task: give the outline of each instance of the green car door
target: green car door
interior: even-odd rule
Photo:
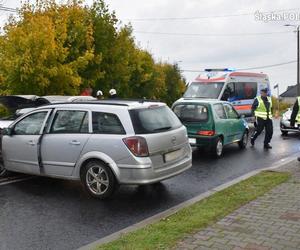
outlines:
[[[228,121],[226,113],[222,104],[223,103],[215,103],[217,104],[213,104],[213,108],[215,115],[214,114],[215,124],[215,133],[218,135],[223,136],[223,144],[225,145],[231,143],[232,141],[230,134],[231,134],[231,125]]]
[[[225,103],[223,104],[226,114],[227,118],[227,122],[230,127],[230,128],[228,131],[228,137],[229,143],[235,142],[241,140],[242,137],[244,132],[245,128],[241,119],[240,118],[240,117],[231,104],[227,103]]]

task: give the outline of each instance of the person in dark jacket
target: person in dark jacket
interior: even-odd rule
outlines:
[[[299,125],[300,121],[300,116],[299,105],[300,97],[298,97],[295,102],[292,110],[290,121],[290,125],[291,127],[295,127],[295,126],[296,121]],[[298,161],[300,161],[300,157],[297,157]]]
[[[256,118],[256,123],[257,125],[253,134],[250,141],[252,146],[254,146],[256,138],[260,135],[263,130],[265,129],[265,133],[264,146],[265,149],[270,149],[273,147],[269,144],[272,138],[273,133],[272,112],[272,102],[271,97],[267,96],[268,90],[267,88],[261,90],[261,96],[256,97],[252,106],[252,111],[254,114]]]
[[[296,101],[294,104],[290,120],[290,126],[293,127],[295,126],[295,123],[297,119],[296,119],[298,115],[299,111],[299,106],[298,97]]]

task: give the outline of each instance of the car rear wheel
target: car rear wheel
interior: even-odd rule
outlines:
[[[212,156],[215,158],[220,158],[222,156],[223,152],[223,141],[221,137],[220,137],[216,140],[215,144],[211,150]]]
[[[242,137],[242,138],[238,143],[240,149],[245,149],[247,147],[249,134],[248,135],[248,131],[245,131]]]
[[[100,199],[104,199],[109,197],[113,194],[116,189],[118,185],[114,175],[110,168],[104,164],[99,161],[93,160],[88,163],[84,168],[81,175],[81,180],[85,188],[90,195],[96,198]]]
[[[284,136],[287,136],[288,135],[288,131],[285,131],[281,130],[281,134]]]

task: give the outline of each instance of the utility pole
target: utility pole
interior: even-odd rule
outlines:
[[[299,25],[297,25],[297,96],[300,96],[300,83],[299,68],[300,65],[299,60]]]
[[[297,96],[300,96],[300,74],[299,70],[300,64],[299,59],[300,61],[299,54],[300,51],[299,46],[299,25],[286,24],[283,26],[294,27],[296,28],[297,36]]]

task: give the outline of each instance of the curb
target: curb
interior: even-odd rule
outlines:
[[[150,217],[132,225],[114,233],[102,238],[82,247],[78,248],[78,250],[88,250],[93,249],[102,244],[108,243],[115,240],[119,238],[123,235],[144,227],[150,224],[152,224],[177,212],[182,209],[192,205],[214,194],[240,182],[249,178],[263,171],[270,170],[275,170],[288,164],[293,162],[297,162],[297,157],[300,153],[297,153],[282,159],[278,162],[274,163],[269,167],[264,168],[252,171],[248,173],[216,187],[201,194],[195,197],[181,203],[164,211]]]

